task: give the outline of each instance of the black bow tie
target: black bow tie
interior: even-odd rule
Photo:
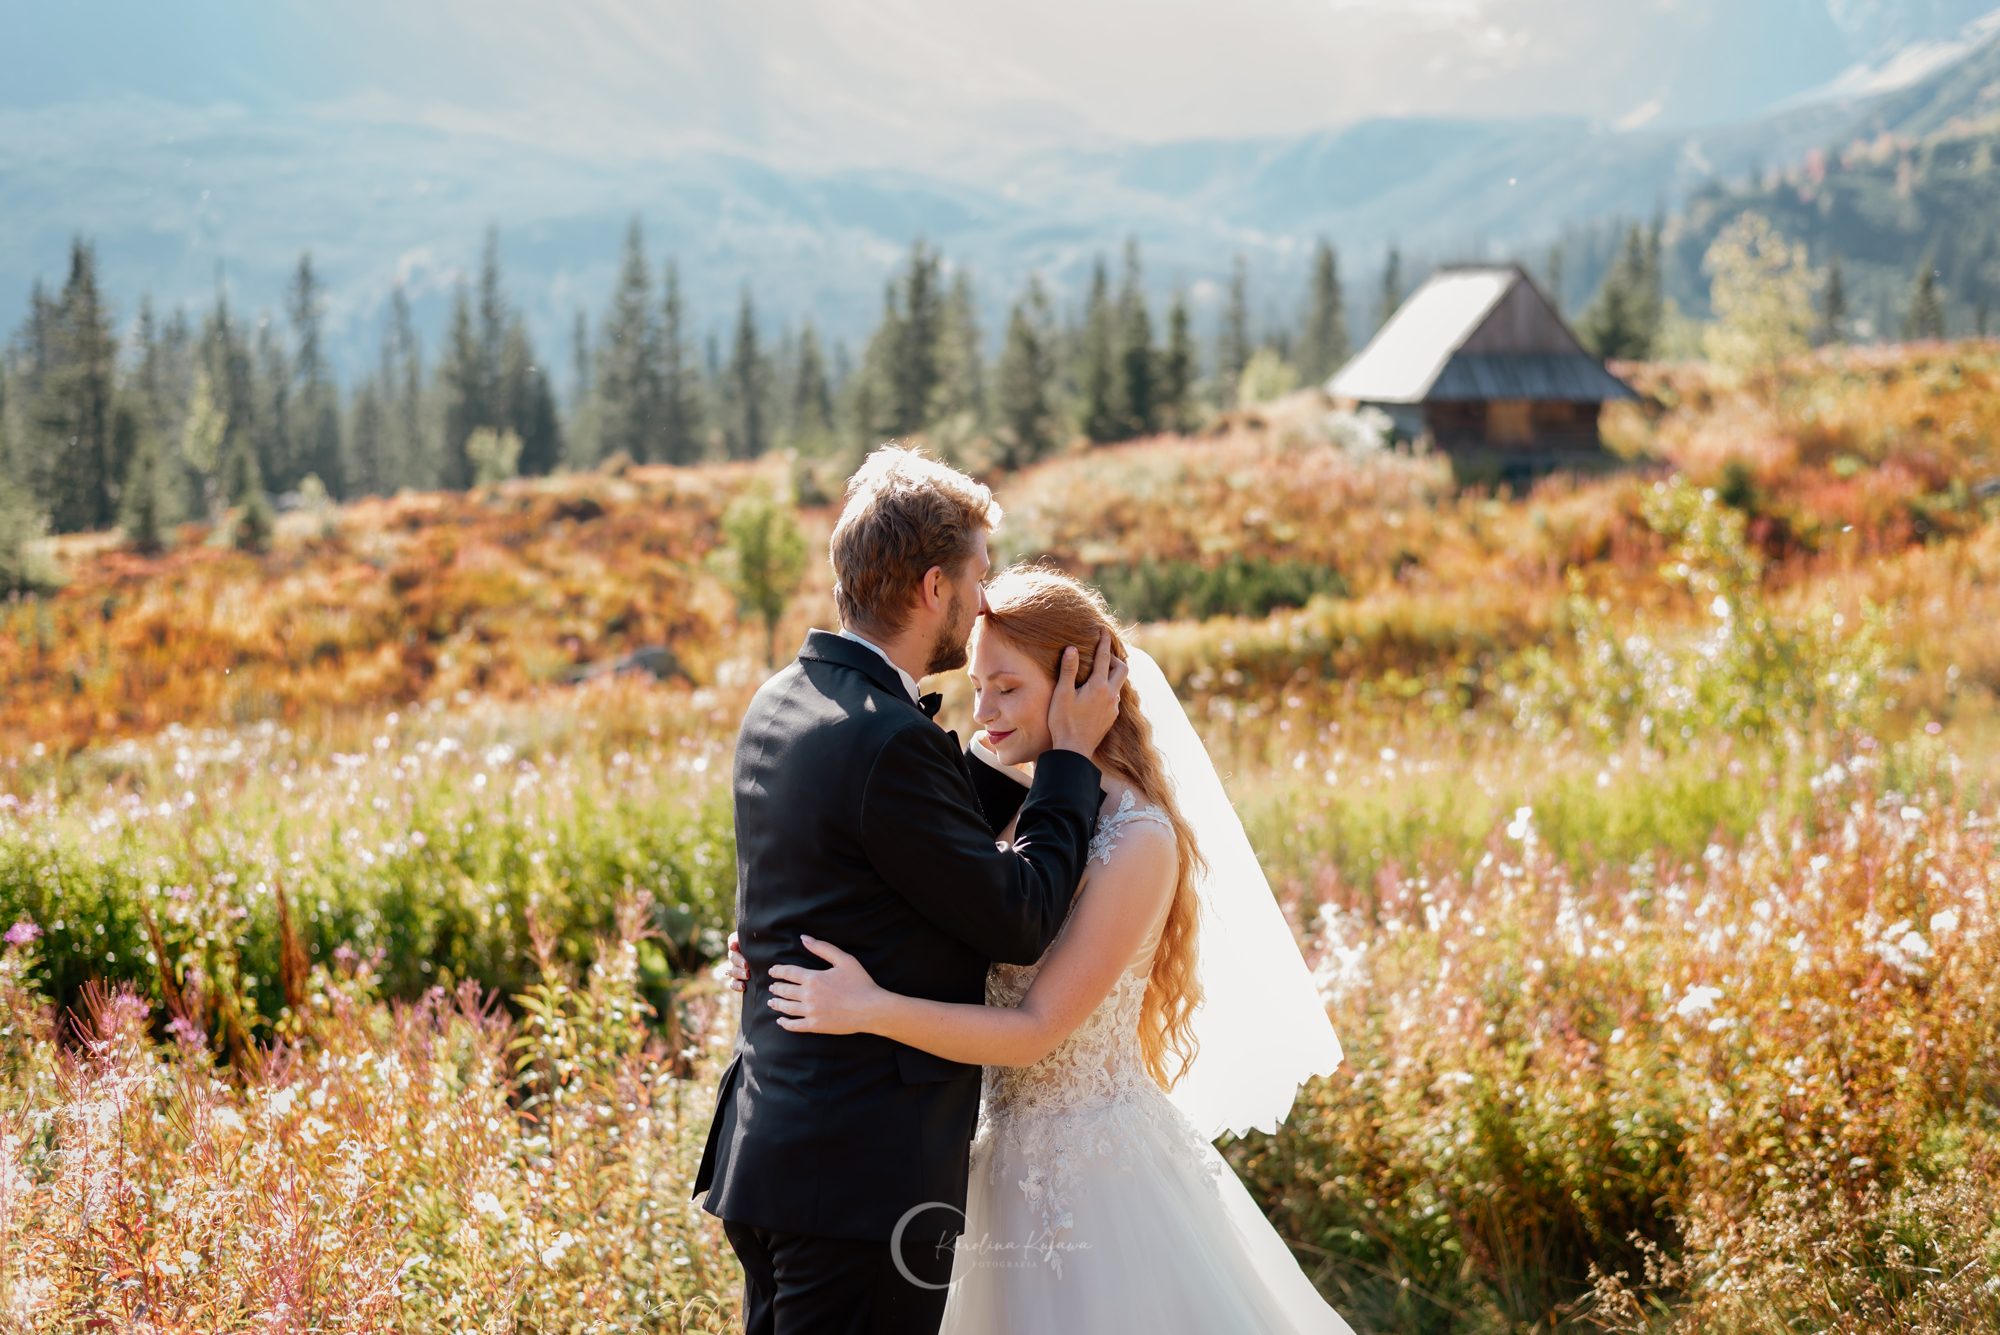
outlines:
[[[935,718],[939,712],[943,703],[941,694],[935,693],[922,696],[918,703],[919,708],[927,718]]]

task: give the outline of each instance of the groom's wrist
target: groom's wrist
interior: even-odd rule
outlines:
[[[1071,747],[1054,746],[1037,757],[1035,764],[1035,775],[1038,780],[1047,772],[1055,773],[1079,761],[1088,767],[1093,781],[1102,772],[1090,753]]]

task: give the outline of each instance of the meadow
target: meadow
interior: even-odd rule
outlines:
[[[1976,343],[1820,354],[1738,383],[1692,367],[1628,367],[1654,404],[1608,424],[1628,470],[1515,495],[1456,492],[1440,459],[1357,449],[1309,398],[1224,420],[1212,434],[1079,452],[1000,479],[1006,554],[1051,559],[1106,585],[1170,675],[1223,770],[1348,1050],[1345,1069],[1308,1087],[1284,1128],[1225,1148],[1324,1293],[1363,1331],[1965,1330],[2000,1323],[2000,790],[2000,501],[1991,492],[2000,349]],[[586,474],[290,516],[266,557],[187,544],[151,560],[68,539],[69,587],[0,612],[0,919],[11,925],[0,971],[0,1325],[24,1329],[706,1331],[734,1321],[734,1259],[685,1194],[735,1012],[712,976],[734,889],[726,766],[765,643],[716,576],[721,512],[737,493],[786,485],[776,465]],[[780,647],[831,615],[817,566],[779,622]],[[670,651],[664,678],[602,671],[649,645]],[[952,680],[943,721],[965,729],[967,690]],[[825,506],[796,515],[817,546],[833,520]]]

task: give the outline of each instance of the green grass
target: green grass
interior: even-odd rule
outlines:
[[[467,979],[509,997],[533,981],[531,930],[542,923],[571,963],[587,962],[621,900],[643,892],[655,902],[658,939],[641,943],[642,983],[655,994],[719,954],[734,900],[734,843],[727,787],[728,739],[689,694],[653,697],[641,713],[615,692],[572,694],[553,710],[502,708],[390,716],[331,747],[268,726],[227,733],[172,730],[155,740],[48,766],[28,798],[0,799],[0,917],[44,926],[43,985],[61,1006],[76,1007],[85,981],[129,982],[163,1002],[168,985],[206,991],[215,1006],[226,989],[240,992],[251,1030],[281,1015],[279,893],[287,896],[310,960],[328,963],[343,948],[371,958],[386,995],[408,998]],[[168,982],[158,969],[160,944],[173,964]]]

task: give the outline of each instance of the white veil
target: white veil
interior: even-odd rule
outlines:
[[[1343,1054],[1323,1002],[1213,764],[1167,679],[1149,655],[1128,645],[1131,682],[1165,764],[1180,811],[1191,826],[1208,868],[1197,884],[1201,912],[1198,974],[1205,996],[1192,1021],[1200,1051],[1171,1093],[1172,1101],[1207,1139],[1259,1129],[1270,1133],[1288,1115],[1300,1084],[1310,1077],[1335,1072]]]

